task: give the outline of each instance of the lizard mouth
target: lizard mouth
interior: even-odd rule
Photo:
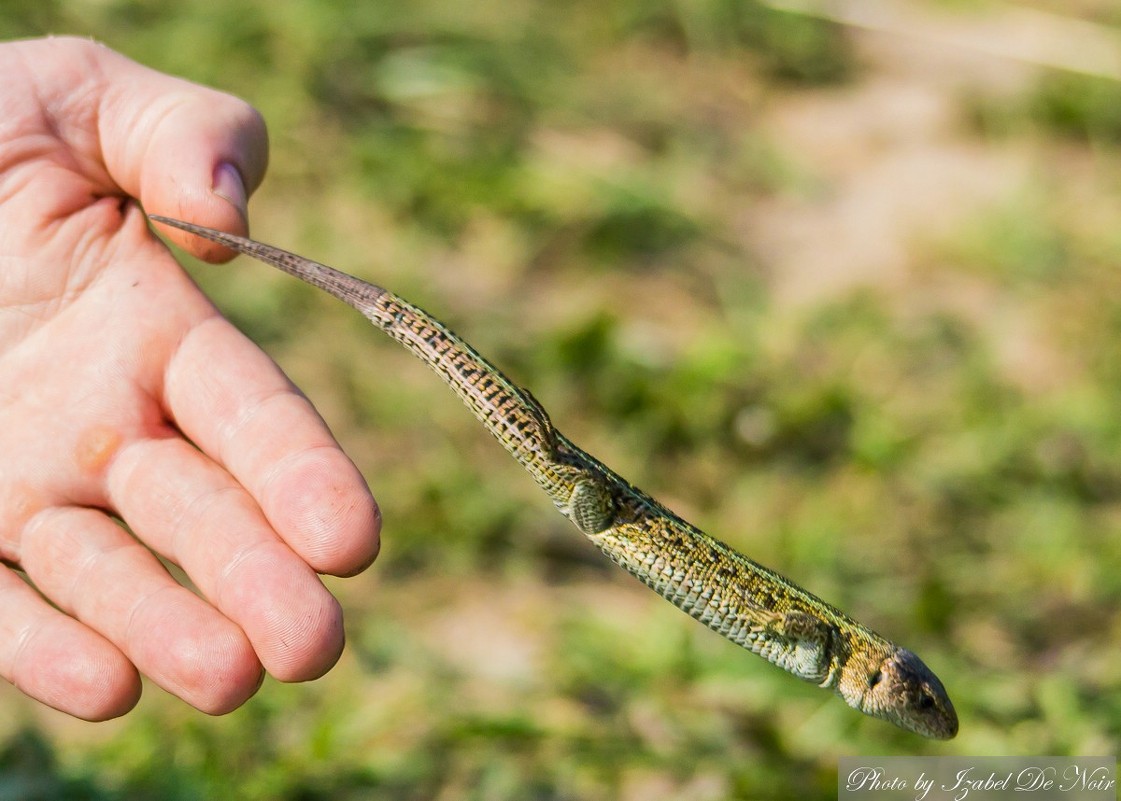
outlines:
[[[905,649],[900,649],[883,661],[879,670],[869,677],[868,694],[877,699],[885,714],[881,715],[901,726],[921,735],[937,739],[950,739],[957,735],[959,724],[956,712],[941,681],[915,654]]]

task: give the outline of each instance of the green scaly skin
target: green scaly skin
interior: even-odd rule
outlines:
[[[953,738],[959,729],[956,713],[941,682],[914,653],[897,646],[790,581],[695,528],[572,443],[554,428],[542,405],[435,318],[387,290],[286,251],[229,234],[164,217],[152,216],[152,220],[185,230],[262,261],[322,289],[356,309],[441,376],[501,444],[525,468],[563,514],[606,555],[674,605],[727,638],[798,677],[835,691],[853,708],[922,735],[942,739]]]

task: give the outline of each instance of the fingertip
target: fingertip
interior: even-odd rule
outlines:
[[[65,631],[56,631],[57,636],[42,639],[36,643],[32,668],[16,675],[15,684],[21,691],[53,708],[78,718],[93,722],[109,720],[124,715],[135,707],[142,695],[142,684],[136,668],[117,648],[74,621],[68,620],[59,621]]]
[[[208,607],[181,610],[181,619],[189,622],[187,626],[166,625],[165,630],[173,634],[161,643],[163,650],[158,663],[153,660],[153,678],[165,688],[197,709],[209,715],[223,715],[237,709],[257,692],[263,677],[262,665],[249,639],[236,623],[223,618]],[[152,641],[148,645],[155,648],[156,643]]]
[[[247,206],[248,200],[246,186],[240,168],[231,161],[221,161],[213,168],[209,197],[197,197],[193,208],[189,208],[180,213],[185,221],[198,222],[219,230],[243,236],[248,235]],[[168,238],[181,248],[195,256],[211,263],[224,263],[237,256],[237,251],[222,246],[184,230],[153,221]],[[189,193],[187,197],[194,197],[197,193]]]
[[[230,570],[224,577],[224,586],[217,590],[216,604],[241,626],[264,670],[280,681],[295,682],[318,678],[333,666],[341,654],[344,643],[343,614],[340,605],[305,562],[295,557],[289,547],[278,541],[260,543],[232,561]]]
[[[308,450],[299,455],[299,459],[275,476],[263,504],[271,522],[288,544],[318,573],[344,577],[356,575],[371,565],[380,551],[381,511],[364,478],[353,462],[334,445]]]
[[[320,678],[333,668],[340,658],[345,645],[345,638],[342,609],[336,599],[325,591],[319,607],[302,621],[297,621],[297,636],[291,642],[283,643],[284,647],[273,651],[266,662],[266,670],[278,680],[287,683],[310,681]],[[305,628],[306,632],[298,631]]]
[[[195,693],[188,696],[181,696],[192,706],[207,715],[220,716],[228,714],[239,708],[255,695],[262,685],[265,675],[264,669],[255,658],[242,663],[242,667],[249,668],[235,670],[236,675],[227,674],[221,677],[216,677],[210,682],[207,691]]]
[[[213,631],[202,633],[198,638],[182,637],[173,642],[173,660],[178,666],[178,686],[169,687],[175,694],[206,714],[216,716],[227,714],[240,707],[254,695],[260,687],[263,679],[263,669],[249,642],[238,628],[223,621],[221,626],[228,629],[220,639]]]
[[[262,664],[272,677],[284,682],[307,681],[321,677],[339,660],[345,642],[342,607],[313,572],[302,562],[294,561],[278,548],[260,550],[245,569],[226,600],[238,609],[240,621]]]
[[[214,168],[212,177],[211,198],[195,204],[195,208],[180,212],[180,219],[193,222],[205,219],[208,227],[244,236],[248,233],[245,185],[238,168],[230,162],[223,161]],[[180,248],[205,261],[216,264],[228,262],[238,254],[235,250],[223,247],[212,241],[154,219],[150,219],[150,224],[157,226],[160,232]],[[153,215],[157,211],[147,210]]]
[[[195,257],[212,264],[224,264],[238,255],[236,251],[219,245],[196,235],[161,222],[152,220],[150,224],[157,227],[161,234],[179,248]],[[247,225],[240,219],[236,224],[200,223],[219,230],[240,235],[247,235]],[[188,221],[196,221],[198,216],[185,213],[176,218]],[[158,213],[152,210],[152,214]]]
[[[263,180],[268,160],[268,134],[264,118],[253,106],[235,96],[153,71],[106,49],[100,58],[105,78],[104,96],[99,106],[101,147],[106,166],[117,185],[139,200],[147,212],[185,220],[240,235],[248,234],[247,199]],[[235,253],[185,232],[162,228],[171,241],[199,258],[215,262],[228,261]]]
[[[90,688],[85,714],[78,715],[83,719],[92,722],[99,722],[118,718],[133,710],[142,696],[143,686],[139,674],[134,666],[121,656],[121,664],[96,666],[88,674],[89,680],[86,686]]]

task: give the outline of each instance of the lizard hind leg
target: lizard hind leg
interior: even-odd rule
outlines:
[[[580,478],[573,486],[567,502],[567,507],[563,511],[585,535],[590,536],[603,532],[614,524],[616,505],[611,492],[603,482],[592,478]]]

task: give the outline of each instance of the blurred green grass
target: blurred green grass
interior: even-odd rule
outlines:
[[[0,798],[490,799],[833,798],[837,756],[849,753],[1117,754],[1121,740],[1121,570],[1121,315],[1117,85],[1042,72],[1013,93],[960,94],[952,142],[990,157],[994,175],[1011,152],[1036,166],[950,228],[911,240],[906,281],[869,281],[791,302],[782,292],[781,258],[752,240],[749,221],[776,202],[827,206],[843,179],[762,123],[817,103],[838,115],[883,76],[843,28],[733,0],[655,0],[369,4],[300,1],[239,3],[15,0],[0,18],[0,36],[88,33],[143,62],[246,97],[265,113],[273,140],[271,175],[252,207],[255,235],[389,286],[443,318],[540,397],[565,433],[692,520],[921,653],[947,683],[962,717],[962,735],[948,745],[923,741],[861,716],[703,630],[605,563],[559,516],[432,375],[335,302],[249,263],[191,271],[231,318],[272,353],[314,401],[369,479],[386,516],[384,555],[366,577],[329,583],[345,602],[350,647],[338,669],[312,686],[267,685],[242,711],[207,719],[151,687],[137,712],[110,725],[71,724],[7,692],[0,701]]]

